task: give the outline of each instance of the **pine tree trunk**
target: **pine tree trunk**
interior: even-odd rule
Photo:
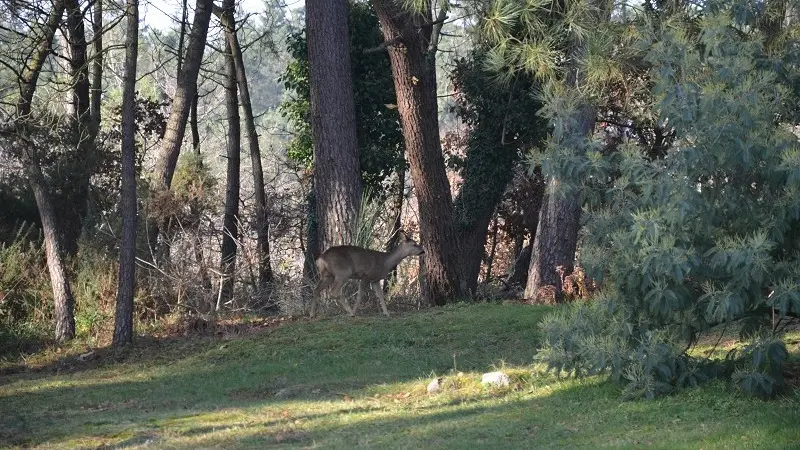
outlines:
[[[487,263],[486,272],[484,278],[484,283],[489,283],[491,279],[493,265],[496,253],[498,232],[498,218],[496,214],[493,219],[493,224],[491,234],[491,240],[490,251],[487,259]]]
[[[64,261],[63,248],[56,215],[56,211],[39,164],[35,149],[23,149],[22,163],[34,193],[42,225],[47,263],[51,281],[56,315],[56,340],[60,342],[73,338],[75,334],[74,303]],[[20,97],[17,103],[17,118],[20,122],[19,126],[24,129],[31,113],[32,101],[37,85],[38,79],[47,57],[51,51],[52,42],[60,24],[65,10],[65,1],[58,0],[54,3],[36,50],[28,62],[20,80]]]
[[[74,300],[71,290],[64,261],[64,252],[58,225],[55,209],[39,166],[31,162],[28,173],[41,219],[47,263],[54,299],[56,322],[56,328],[55,337],[56,341],[61,342],[72,339],[75,335]]]
[[[405,196],[405,183],[406,173],[405,168],[401,166],[396,172],[397,176],[397,182],[394,203],[393,207],[394,221],[392,228],[393,233],[387,245],[385,250],[389,252],[394,249],[397,245],[399,238],[397,231],[402,228],[402,213]],[[389,283],[395,283],[397,279],[397,265],[390,272],[387,277],[387,281],[383,287],[384,293],[388,293]]]
[[[158,187],[162,189],[168,189],[171,185],[184,136],[193,96],[197,88],[197,80],[203,57],[213,5],[213,0],[197,0],[192,29],[188,41],[187,49],[180,72],[178,76],[176,91],[173,99],[171,112],[167,122],[166,131],[156,160],[156,172]]]
[[[66,198],[62,199],[61,213],[64,248],[67,254],[74,255],[77,251],[77,245],[88,211],[90,180],[96,163],[95,138],[97,130],[94,124],[91,108],[89,68],[87,55],[88,47],[85,31],[83,12],[77,0],[66,0],[66,10],[69,35],[68,41],[70,52],[70,61],[74,119],[77,126],[76,146],[81,155],[81,165],[68,176],[71,185]]]
[[[94,53],[92,63],[91,109],[92,125],[96,133],[100,130],[101,120],[102,80],[103,78],[103,41],[102,37],[103,29],[103,0],[95,0],[93,14],[93,40]]]
[[[244,115],[245,127],[247,133],[253,176],[256,217],[257,249],[259,265],[258,283],[262,290],[267,289],[268,285],[273,282],[273,273],[271,267],[269,237],[269,212],[267,204],[261,157],[260,146],[257,134],[247,78],[241,48],[234,24],[227,21],[224,15],[220,15],[226,30],[227,38],[231,49],[236,71],[240,101]],[[272,306],[268,305],[272,309],[276,309]]]
[[[425,251],[421,265],[422,295],[427,304],[443,305],[463,293],[460,254],[460,248],[454,223],[454,212],[450,186],[446,174],[439,133],[434,49],[435,45],[431,45],[432,21],[429,10],[425,13],[413,12],[394,0],[371,0],[379,19],[389,53],[406,149],[419,208],[421,244]]]
[[[135,167],[135,91],[138,48],[138,0],[127,0],[126,47],[125,72],[123,78],[122,125],[122,175],[121,192],[122,240],[120,250],[119,278],[113,346],[121,346],[130,343],[133,337],[133,324],[135,281],[135,257],[137,222],[136,180]]]
[[[311,103],[312,115],[311,120],[314,149],[314,188],[316,192],[317,216],[321,249],[342,244],[351,244],[354,237],[353,233],[361,199],[362,188],[356,128],[355,110],[350,57],[350,43],[348,26],[349,8],[346,0],[308,0],[306,4],[306,28],[310,73]]]
[[[232,298],[233,294],[237,250],[239,213],[240,187],[240,153],[241,137],[239,108],[237,96],[237,80],[234,59],[231,54],[230,43],[226,41],[226,75],[225,86],[226,108],[228,127],[227,154],[227,182],[225,206],[223,224],[223,231],[221,251],[221,271],[223,278],[221,292],[221,302],[226,303]],[[233,19],[233,1],[226,0],[223,4],[223,13],[229,22],[235,26]]]
[[[536,301],[541,287],[555,286],[557,299],[561,299],[561,279],[556,271],[559,266],[563,266],[567,274],[571,273],[573,268],[580,224],[581,203],[582,199],[579,192],[566,195],[546,194],[540,213],[524,295],[526,299]],[[580,108],[571,122],[576,128],[567,132],[578,138],[587,136],[593,131],[595,120],[595,111],[593,107],[587,106]],[[547,192],[551,193],[558,189],[560,181],[551,176]]]

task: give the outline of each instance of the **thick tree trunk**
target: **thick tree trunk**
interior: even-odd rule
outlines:
[[[389,53],[406,149],[419,208],[421,243],[425,251],[421,277],[423,298],[429,304],[442,305],[463,293],[465,289],[462,283],[460,248],[454,223],[454,212],[450,186],[446,174],[439,133],[434,48],[431,44],[433,25],[429,10],[425,13],[413,12],[394,0],[371,0],[379,19]]]
[[[213,0],[197,0],[192,29],[188,41],[187,49],[178,78],[176,90],[161,147],[157,156],[156,167],[156,173],[158,188],[166,190],[170,187],[178,159],[186,128],[193,96],[197,88],[197,80],[203,56],[213,5]]]
[[[122,219],[122,239],[120,251],[119,277],[113,345],[118,347],[132,342],[135,283],[135,258],[137,219],[136,183],[135,164],[135,90],[138,49],[138,0],[127,0],[126,48],[125,71],[123,81],[122,122],[122,178],[120,207]]]
[[[226,75],[225,86],[226,108],[228,127],[227,154],[227,182],[221,253],[221,271],[223,278],[221,292],[221,300],[224,304],[232,298],[234,285],[238,236],[240,189],[240,153],[241,137],[239,108],[237,96],[237,82],[235,64],[231,51],[230,43],[226,41]],[[223,14],[231,25],[235,26],[233,19],[233,11],[234,5],[232,1],[226,0],[223,4]]]
[[[561,299],[561,279],[556,271],[559,266],[563,266],[567,274],[572,272],[575,257],[580,220],[582,198],[579,190],[568,194],[558,193],[560,181],[552,176],[548,183],[548,189],[540,213],[524,297],[533,301],[537,299],[540,288],[550,285],[555,287],[557,298]],[[567,126],[571,128],[564,133],[573,145],[578,145],[589,136],[594,128],[595,120],[595,109],[587,105],[578,109],[574,116],[568,119]]]
[[[350,55],[350,43],[348,26],[349,8],[346,0],[308,0],[306,4],[306,28],[310,76],[312,118],[311,122],[314,147],[314,188],[316,192],[317,216],[322,248],[352,243],[362,192]]]
[[[266,200],[265,185],[261,161],[260,146],[257,134],[247,78],[241,48],[234,23],[228,23],[224,15],[220,15],[224,25],[235,65],[240,101],[244,115],[245,127],[248,139],[249,150],[253,174],[253,178],[256,215],[257,248],[259,264],[259,271],[258,282],[261,289],[266,289],[273,280],[273,273],[271,267],[269,237],[269,212]],[[270,304],[270,309],[275,309]]]

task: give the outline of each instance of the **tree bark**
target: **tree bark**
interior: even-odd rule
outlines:
[[[135,90],[138,50],[138,0],[127,0],[126,55],[123,79],[122,124],[122,175],[121,192],[122,240],[120,250],[119,277],[113,345],[118,347],[132,342],[135,284],[135,257],[137,222],[136,180],[135,165]]]
[[[80,162],[73,172],[67,175],[70,185],[65,197],[61,199],[61,226],[63,230],[65,252],[73,256],[77,251],[78,242],[88,213],[90,184],[91,177],[96,163],[95,139],[97,132],[93,119],[90,94],[91,90],[88,59],[88,45],[86,37],[83,12],[77,0],[66,0],[67,25],[69,32],[68,44],[70,49],[70,61],[74,118],[77,130],[75,144],[81,156]]]
[[[44,177],[38,164],[30,163],[27,171],[29,176],[42,223],[47,263],[53,292],[56,318],[56,328],[55,337],[56,341],[61,342],[72,339],[75,335],[74,304],[74,298],[71,291],[63,256],[64,252],[55,210],[48,191]]]
[[[33,96],[37,86],[38,78],[47,57],[52,52],[52,45],[55,34],[61,23],[65,9],[65,0],[55,0],[53,3],[53,8],[48,16],[48,20],[44,27],[43,34],[40,40],[37,48],[31,59],[26,65],[20,84],[20,97],[17,103],[17,117],[23,120],[27,120],[31,110]]]
[[[103,74],[103,41],[102,37],[103,29],[103,0],[95,0],[92,25],[93,25],[93,37],[92,39],[94,51],[92,66],[91,106],[92,125],[96,133],[100,130],[101,120],[102,80]]]
[[[266,200],[265,185],[261,160],[260,146],[256,129],[248,83],[240,44],[236,32],[235,23],[227,21],[225,14],[218,14],[223,22],[235,65],[236,77],[238,83],[240,103],[243,111],[253,175],[256,216],[257,249],[259,264],[259,271],[258,282],[261,289],[267,289],[269,284],[273,282],[273,273],[271,267],[269,237],[269,212]],[[271,305],[267,305],[271,309],[275,308]]]
[[[233,297],[234,279],[235,275],[238,234],[240,189],[240,153],[241,137],[239,107],[237,97],[237,82],[235,64],[231,51],[230,42],[226,41],[226,75],[225,86],[226,108],[228,127],[227,154],[227,182],[221,253],[221,272],[223,278],[221,292],[221,300],[224,304]],[[234,4],[232,0],[226,0],[223,4],[223,14],[227,22],[235,27],[233,16]]]
[[[213,5],[213,0],[197,0],[193,24],[181,70],[178,76],[176,91],[173,99],[171,112],[167,122],[166,130],[156,162],[156,174],[159,189],[168,189],[171,185],[185,132],[193,96],[197,88],[197,80],[203,57]]]
[[[495,213],[492,224],[493,223],[491,231],[491,242],[490,251],[487,260],[487,265],[485,274],[484,279],[484,283],[489,283],[491,280],[492,269],[496,252],[497,245],[498,227],[498,217]]]
[[[73,338],[75,334],[74,303],[64,261],[63,246],[56,215],[56,209],[47,187],[35,149],[29,147],[23,150],[22,161],[33,191],[42,224],[48,269],[50,276],[56,315],[56,329],[55,338],[59,343]],[[37,87],[38,79],[47,57],[52,50],[54,36],[62,20],[65,8],[65,0],[56,0],[50,13],[38,46],[20,79],[20,95],[16,107],[21,134],[25,135],[26,123],[30,118],[33,96]]]
[[[314,151],[314,183],[321,248],[352,243],[362,192],[350,55],[350,44],[348,24],[349,10],[347,0],[308,0],[306,4],[306,27],[310,76],[312,118],[311,122]]]
[[[557,300],[561,298],[561,279],[556,271],[558,266],[563,266],[567,274],[572,272],[575,256],[580,220],[582,198],[579,191],[566,194],[557,193],[561,181],[554,177],[550,177],[547,193],[540,212],[524,296],[530,300],[536,301],[541,287],[549,285],[556,287]],[[595,108],[586,105],[577,109],[574,116],[570,118],[566,135],[576,143],[589,136],[594,128],[595,120]]]
[[[421,244],[425,251],[422,277],[422,295],[428,304],[442,305],[466,291],[462,280],[459,244],[454,223],[454,212],[450,186],[446,174],[439,133],[436,88],[435,57],[431,41],[439,38],[432,35],[433,23],[429,8],[423,13],[404,8],[399,1],[392,0],[371,0],[379,19],[389,53],[406,149],[419,208],[421,239]]]

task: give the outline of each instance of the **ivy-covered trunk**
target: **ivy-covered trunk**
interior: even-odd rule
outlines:
[[[429,304],[442,305],[463,293],[465,288],[462,284],[460,249],[454,221],[454,211],[449,182],[446,175],[439,133],[434,52],[436,44],[431,45],[433,22],[428,8],[427,13],[413,12],[394,0],[372,0],[373,5],[379,18],[390,58],[398,106],[413,183],[419,207],[419,216],[422,246],[424,250],[422,296]]]

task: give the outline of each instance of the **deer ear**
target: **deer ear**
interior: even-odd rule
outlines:
[[[401,241],[405,241],[409,239],[404,230],[400,229],[397,233],[398,239]]]

